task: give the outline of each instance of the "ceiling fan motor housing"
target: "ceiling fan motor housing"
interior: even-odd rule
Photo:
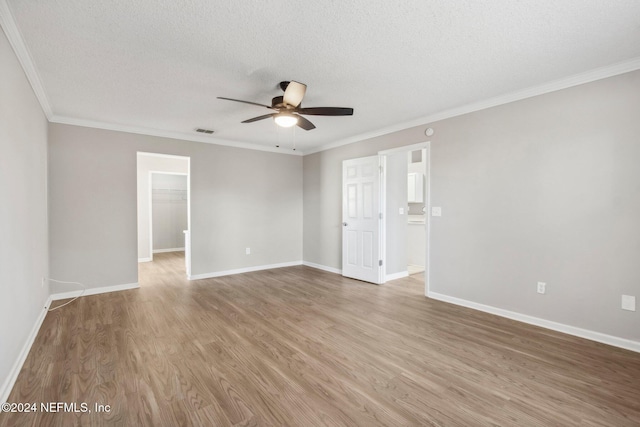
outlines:
[[[282,81],[279,83],[279,87],[284,91],[286,91],[287,88],[290,82],[291,81]]]
[[[284,127],[297,126],[307,131],[315,128],[314,124],[301,115],[332,116],[349,116],[353,115],[353,109],[340,107],[325,107],[303,108],[301,103],[306,91],[307,86],[302,83],[294,81],[282,81],[279,86],[285,93],[281,96],[273,97],[270,106],[255,102],[223,97],[217,97],[220,99],[248,104],[266,108],[277,111],[274,113],[266,114],[242,121],[242,123],[251,123],[271,118],[279,125]]]
[[[294,107],[290,106],[289,106],[284,103],[283,96],[277,96],[272,98],[272,102],[271,107],[274,108],[287,108],[291,109]],[[297,106],[300,107],[301,105]]]

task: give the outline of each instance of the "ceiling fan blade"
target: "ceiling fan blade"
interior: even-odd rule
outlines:
[[[273,107],[266,105],[253,102],[235,99],[223,97],[216,97],[219,99],[226,100],[243,103],[259,106],[271,109],[275,109]]]
[[[315,125],[305,118],[301,116],[297,116],[298,119],[297,126],[303,129],[308,131],[314,129],[315,129]]]
[[[301,103],[304,96],[306,92],[306,85],[295,81],[290,81],[284,93],[283,100],[284,104],[289,105],[293,107],[298,107]]]
[[[269,118],[274,116],[278,113],[271,113],[273,114],[269,114],[256,117],[242,121],[241,123],[250,123]]]
[[[331,107],[313,107],[311,108],[304,108],[296,109],[295,112],[301,114],[310,115],[333,116],[348,116],[353,115],[353,108]]]

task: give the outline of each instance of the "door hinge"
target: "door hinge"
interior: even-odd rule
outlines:
[[[382,266],[383,265],[383,261],[381,260],[379,260],[379,266]]]
[[[383,166],[381,164],[379,167],[379,172],[382,174],[384,170]]]
[[[381,213],[379,213],[379,219],[383,219],[383,214]]]

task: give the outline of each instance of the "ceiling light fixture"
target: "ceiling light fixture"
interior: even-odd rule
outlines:
[[[298,118],[294,115],[290,113],[284,112],[280,112],[274,116],[274,120],[276,124],[282,127],[291,127],[297,124],[298,120]]]

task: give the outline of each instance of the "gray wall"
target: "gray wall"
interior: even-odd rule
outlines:
[[[17,59],[3,31],[0,31],[0,402],[4,402],[11,370],[44,308],[49,293],[48,284],[43,287],[41,279],[48,276],[47,211],[47,120]]]
[[[302,184],[300,180],[302,159],[295,156],[74,126],[51,124],[49,129],[50,171],[50,225],[51,275],[57,278],[82,282],[91,287],[125,284],[137,282],[136,187],[136,151],[191,156],[192,274],[204,274],[234,269],[302,260]],[[245,255],[245,247],[251,247],[252,255]]]
[[[640,312],[621,311],[620,306],[621,294],[640,296],[640,144],[640,95],[640,72],[634,72],[429,124],[436,131],[431,139],[431,205],[443,207],[443,216],[431,220],[431,291],[619,337],[640,341]],[[305,260],[340,269],[340,164],[343,159],[372,155],[379,150],[423,141],[426,125],[306,156],[304,160],[305,195],[304,200]],[[547,281],[547,295],[536,295],[536,281]]]

